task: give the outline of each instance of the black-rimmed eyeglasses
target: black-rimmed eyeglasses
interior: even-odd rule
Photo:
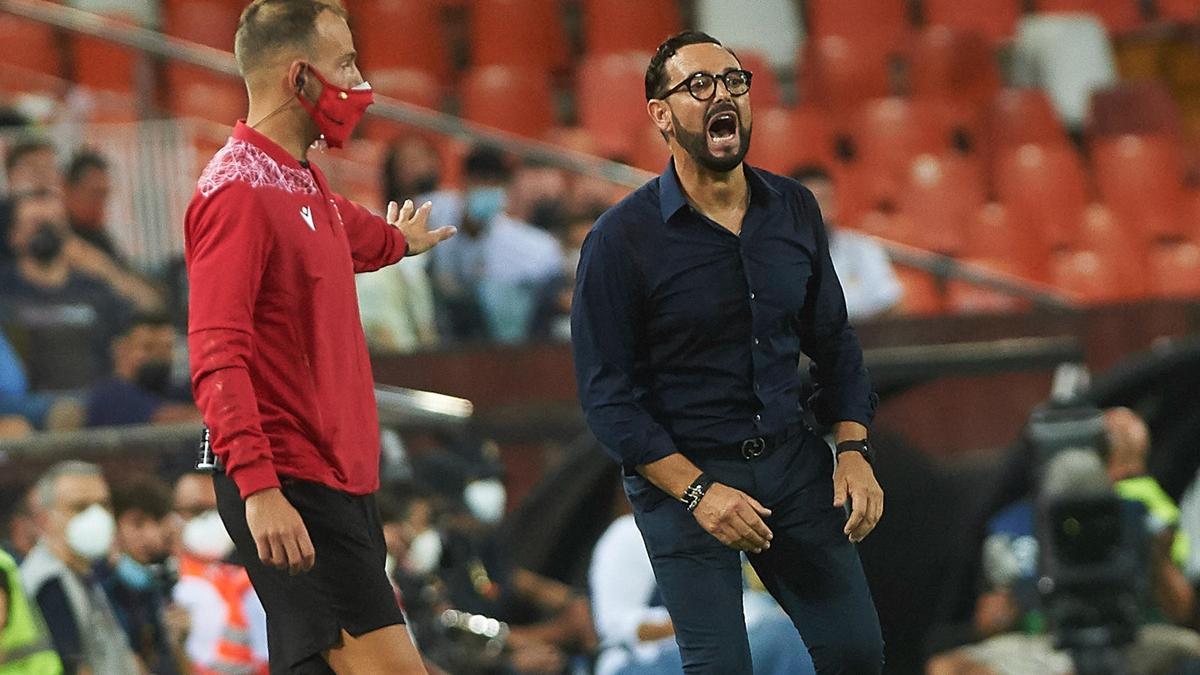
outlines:
[[[751,87],[752,72],[742,69],[738,69],[719,74],[700,72],[694,73],[687,78],[658,97],[664,99],[677,92],[686,89],[693,98],[699,101],[706,101],[712,99],[716,92],[716,83],[719,79],[725,86],[731,96],[738,97],[747,93]]]

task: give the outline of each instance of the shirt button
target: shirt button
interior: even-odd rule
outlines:
[[[757,422],[761,422],[762,416],[761,418],[761,414],[757,414],[754,416],[754,420]]]
[[[755,300],[756,296],[757,295],[753,292],[751,292],[749,296],[750,300]]]
[[[760,344],[760,339],[758,338],[754,338],[753,341],[754,345],[756,345],[756,346]]]

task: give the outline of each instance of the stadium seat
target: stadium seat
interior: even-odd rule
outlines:
[[[0,41],[9,45],[20,45],[19,49],[5,49],[0,56],[0,68],[11,68],[19,70],[15,74],[18,78],[26,71],[59,78],[64,76],[59,39],[52,28],[47,25],[26,20],[7,13],[0,13]]]
[[[958,32],[940,25],[923,30],[917,37],[909,63],[910,92],[916,97],[938,98],[961,101],[983,108],[994,98],[1002,83],[999,67],[992,47],[981,34]]]
[[[362,73],[377,94],[422,107],[437,110],[441,108],[443,91],[436,77],[428,72],[412,69],[386,69]],[[363,124],[363,134],[369,138],[386,141],[392,139],[407,129],[404,125],[374,117],[367,117]]]
[[[886,51],[898,51],[906,48],[910,35],[910,26],[907,2],[903,0],[808,0],[806,24],[810,37],[819,38],[839,36],[858,44],[878,46]]]
[[[70,42],[72,61],[72,79],[78,84],[92,89],[131,94],[137,89],[138,63],[144,59],[137,50],[110,41],[81,34],[72,34]],[[133,16],[119,14],[111,14],[107,18],[126,25],[137,25]]]
[[[867,101],[850,119],[850,132],[854,146],[854,162],[874,177],[871,199],[886,199],[894,196],[907,179],[907,174],[913,159],[922,154],[940,155],[951,148],[950,130],[942,125],[943,118],[938,103],[931,101],[918,101],[896,97]]]
[[[694,4],[695,28],[718,37],[723,44],[736,51],[740,57],[745,50],[757,51],[776,68],[790,70],[795,67],[795,60],[803,41],[803,32],[800,12],[794,0],[754,0],[753,11],[746,11],[746,5],[728,0],[697,0]]]
[[[747,160],[750,164],[761,167],[773,172],[787,175],[799,166],[813,164],[829,167],[835,163],[835,137],[826,117],[821,111],[811,108],[804,108],[796,110],[780,108],[756,109],[753,114],[754,119],[753,138]]]
[[[977,165],[963,158],[923,155],[916,158],[911,164],[907,183],[899,195],[897,203],[900,212],[920,225],[907,243],[937,252],[954,255],[961,251],[969,224],[985,201],[984,176]]]
[[[468,4],[469,18],[471,63],[476,66],[501,65],[556,70],[567,66],[569,57],[564,24],[560,3],[556,0],[476,0]]]
[[[1014,234],[1038,246],[1043,256],[1056,248],[1075,244],[1078,236],[1077,227],[1080,218],[1089,201],[1087,178],[1083,165],[1074,149],[1066,146],[1045,146],[1028,144],[1017,148],[1009,149],[998,155],[994,170],[994,189],[999,201],[1005,205]]]
[[[1139,5],[1139,0],[1035,0],[1036,10],[1042,12],[1065,13],[1090,13],[1096,15],[1110,32],[1117,35],[1131,32],[1141,27],[1144,21]]]
[[[782,94],[779,79],[775,68],[762,53],[751,50],[741,50],[736,53],[741,66],[753,73],[751,99],[755,109],[764,109],[777,107],[783,105]]]
[[[926,316],[939,314],[944,311],[944,301],[941,287],[937,278],[929,272],[904,265],[896,265],[894,269],[903,289],[903,294],[901,302],[901,311],[904,315],[913,316]]]
[[[801,65],[797,73],[797,90],[801,93],[800,100],[802,104],[821,107],[840,116],[847,114],[864,101],[887,96],[891,92],[890,57],[877,46],[852,43],[840,35],[811,38],[805,45]]]
[[[1000,203],[992,202],[981,207],[969,222],[961,254],[966,258],[979,259],[1004,259],[1012,262],[1012,273],[1035,280],[1043,280],[1045,276],[1048,259],[1040,240],[1031,232],[1017,228],[1011,221],[1009,210]]]
[[[1000,290],[962,280],[952,279],[946,284],[945,305],[948,312],[956,314],[1007,313],[1027,310],[1032,304],[1029,300]],[[1021,278],[1023,270],[1021,266],[1012,260],[996,257],[966,258],[960,261],[988,271]]]
[[[584,49],[587,54],[595,56],[635,51],[652,53],[665,38],[681,30],[683,26],[677,3],[673,0],[582,0],[582,10]]]
[[[1013,81],[1023,86],[1033,86],[1045,88],[1060,119],[1070,128],[1081,128],[1086,119],[1092,90],[1113,85],[1117,80],[1115,56],[1105,29],[1095,17],[1083,14],[1048,14],[1026,16],[1019,25],[1014,54]]]
[[[1091,138],[1118,136],[1127,134],[1160,135],[1181,143],[1183,139],[1183,122],[1178,108],[1167,87],[1160,80],[1145,80],[1121,83],[1111,88],[1095,91],[1092,96],[1091,113],[1087,131]]]
[[[1156,33],[1129,37],[1114,43],[1114,51],[1119,75],[1122,81],[1158,79],[1162,77],[1162,71],[1170,41],[1169,34]]]
[[[1039,88],[1001,89],[993,102],[989,113],[990,144],[997,152],[1030,144],[1049,146],[1066,146],[1069,141],[1046,93]]]
[[[670,151],[668,145],[656,128],[646,120],[644,124],[638,126],[630,132],[631,140],[626,149],[619,154],[607,153],[611,157],[623,159],[635,167],[658,174],[664,171],[670,156]]]
[[[1118,137],[1098,139],[1092,146],[1094,172],[1100,197],[1121,222],[1145,241],[1155,238],[1183,236],[1187,233],[1187,220],[1183,217],[1184,197],[1182,158],[1178,146],[1167,137],[1126,135]]]
[[[1065,250],[1056,254],[1052,263],[1052,283],[1057,288],[1073,295],[1084,304],[1091,305],[1131,301],[1144,297],[1144,284],[1121,273],[1116,265],[1118,261],[1112,256],[1107,256],[1095,251],[1085,250]]]
[[[189,0],[163,3],[163,20],[164,32],[170,35],[211,47],[232,52],[234,44],[234,38],[241,10],[240,3],[234,3],[229,0]]]
[[[167,71],[169,86],[169,108],[175,116],[205,119],[232,127],[237,121],[247,115],[248,103],[244,84],[235,78],[216,75],[182,64],[169,64]]]
[[[441,18],[441,5],[439,0],[360,0],[351,3],[349,9],[359,55],[359,67],[364,70],[378,70],[394,68],[413,68],[430,72],[443,82],[448,80],[451,70],[452,62]]]
[[[1148,261],[1149,273],[1149,293],[1154,296],[1165,297],[1200,298],[1200,246],[1194,241],[1185,240],[1158,244],[1151,248]]]
[[[547,73],[540,71],[499,66],[487,66],[471,70],[465,77],[460,91],[463,117],[471,121],[529,137],[540,137],[554,125],[554,112],[551,88]]]
[[[977,32],[985,37],[994,45],[1010,41],[1015,33],[1017,22],[1021,13],[1021,0],[924,0],[922,4],[926,23],[933,26],[945,26],[953,29]]]
[[[607,155],[628,153],[635,136],[634,131],[653,126],[647,113],[644,83],[645,59],[631,54],[611,54],[604,56],[587,56],[579,66],[576,84],[577,115],[579,123],[593,135],[600,151]]]
[[[1200,19],[1200,0],[1155,0],[1155,4],[1159,18],[1169,20],[1185,22],[1194,22]]]

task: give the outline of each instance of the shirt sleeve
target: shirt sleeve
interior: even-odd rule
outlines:
[[[887,311],[899,303],[903,295],[903,288],[897,276],[886,251],[874,240],[864,238],[861,250],[861,259],[855,262],[862,267],[863,284],[869,292],[865,294],[863,316],[874,316]]]
[[[251,187],[234,181],[189,207],[185,236],[185,251],[189,275],[189,346],[192,386],[197,405],[210,430],[213,449],[244,498],[258,491],[279,486],[269,442],[261,429],[258,405],[249,370],[255,337],[254,314],[260,288],[273,243],[273,234]]]
[[[387,223],[385,219],[372,213],[367,209],[339,195],[335,195],[334,200],[349,238],[355,273],[369,272],[397,262],[407,254],[407,243],[403,234],[399,229]]]
[[[810,372],[815,386],[809,405],[820,423],[828,425],[841,421],[852,421],[870,426],[878,399],[872,391],[861,348],[855,332],[849,323],[843,291],[831,260],[828,236],[816,201],[807,189],[800,188],[801,203],[800,216],[814,233],[817,250],[804,305],[799,315],[797,329],[803,351],[811,360]]]
[[[609,453],[627,469],[653,462],[678,451],[667,432],[637,400],[634,371],[638,342],[638,327],[644,324],[641,314],[642,283],[628,252],[622,249],[611,233],[593,228],[582,248],[571,314],[571,327],[575,369],[580,400],[591,430]]]

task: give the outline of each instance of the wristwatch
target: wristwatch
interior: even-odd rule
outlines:
[[[873,465],[875,457],[874,448],[866,438],[859,440],[848,440],[837,443],[836,448],[836,455],[840,456],[842,453],[850,451],[858,452],[866,459],[869,464]]]

